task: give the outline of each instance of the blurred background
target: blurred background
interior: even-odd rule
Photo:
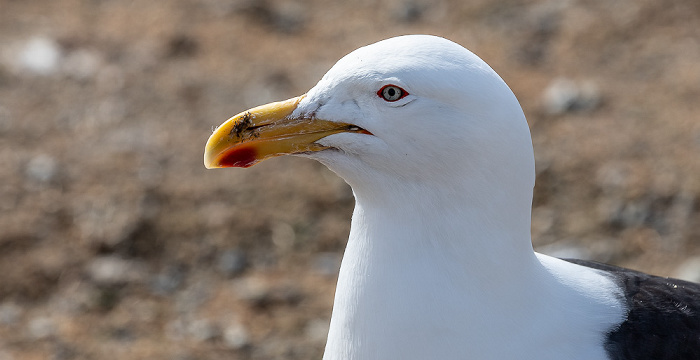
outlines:
[[[206,170],[202,163],[203,148],[213,126],[248,107],[303,94],[342,56],[358,47],[395,35],[418,33],[441,35],[464,45],[488,62],[508,83],[522,103],[533,133],[538,175],[533,210],[533,241],[538,251],[558,256],[593,259],[662,275],[700,281],[700,3],[696,0],[570,0],[566,1],[416,0],[355,1],[209,0],[0,0],[0,359],[320,359],[329,323],[336,276],[349,228],[353,199],[349,186],[323,166],[309,160],[290,157],[269,160],[250,169]]]

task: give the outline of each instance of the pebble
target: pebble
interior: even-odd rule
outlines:
[[[323,343],[327,338],[329,330],[329,320],[317,319],[313,319],[307,323],[305,331],[307,338],[314,342],[319,343]]]
[[[548,85],[543,94],[543,105],[546,112],[551,115],[560,115],[568,112],[577,111],[589,111],[598,107],[601,101],[600,93],[597,86],[592,81],[585,81],[579,82],[564,78],[556,78]]]
[[[223,334],[223,341],[226,346],[231,349],[240,349],[249,345],[250,341],[247,329],[239,322],[234,322],[225,327]]]
[[[273,244],[279,249],[283,252],[290,251],[294,245],[296,237],[295,229],[289,224],[284,222],[276,222],[271,227],[271,236]]]
[[[111,339],[120,342],[132,342],[136,340],[136,336],[133,331],[133,330],[127,327],[117,327],[110,329],[109,334]]]
[[[58,342],[53,345],[52,353],[50,359],[53,360],[72,360],[80,357],[81,354],[79,352],[72,344],[68,344],[63,342]]]
[[[58,172],[58,163],[54,158],[48,155],[42,154],[36,156],[29,160],[25,172],[27,178],[40,183],[48,183],[55,179]]]
[[[154,276],[150,282],[150,288],[153,293],[159,295],[168,295],[173,293],[182,286],[186,273],[185,269],[181,266],[169,266],[162,272]]]
[[[228,249],[221,253],[218,259],[217,264],[217,269],[223,274],[228,277],[233,277],[242,273],[245,269],[247,265],[247,260],[246,255],[243,251],[236,249]]]
[[[0,325],[10,325],[15,324],[19,320],[22,315],[23,311],[22,307],[13,302],[8,301],[0,304]]]
[[[406,0],[401,2],[394,12],[394,15],[396,19],[402,22],[411,23],[420,20],[424,13],[427,8],[426,4],[419,3],[414,0]]]
[[[169,340],[174,341],[172,342],[177,342],[184,339],[187,332],[187,321],[182,318],[178,318],[171,321],[166,324],[164,331]]]
[[[239,349],[246,346],[250,343],[248,332],[242,324],[235,320],[227,325],[223,330],[218,323],[205,318],[190,320],[185,316],[182,316],[177,319],[170,322],[166,325],[165,332],[168,337],[173,341],[178,341],[189,338],[202,342],[211,341],[221,339],[227,348],[234,349]]]
[[[266,282],[256,278],[251,277],[238,280],[232,284],[234,289],[235,296],[239,299],[250,303],[254,306],[263,307],[278,305],[282,304],[291,305],[297,304],[303,299],[304,295],[302,291],[295,284],[291,283],[283,284],[272,286]]]
[[[91,280],[100,285],[110,286],[115,285],[120,285],[130,283],[140,283],[146,280],[147,268],[142,264],[136,261],[128,260],[115,256],[103,256],[93,259],[86,267],[87,273]]]
[[[241,0],[228,3],[219,1],[217,5],[210,7],[216,14],[235,13],[240,13],[256,19],[256,21],[271,27],[274,30],[280,33],[289,34],[296,33],[302,29],[307,21],[309,11],[302,2],[293,2],[289,1],[275,2],[256,0]]]
[[[176,294],[175,303],[177,311],[184,313],[190,313],[198,309],[211,298],[211,295],[213,291],[213,284],[207,277],[194,275],[190,277],[191,283],[188,287],[180,291]]]
[[[28,331],[30,336],[35,339],[38,340],[46,339],[55,335],[57,330],[56,325],[53,320],[43,316],[31,319],[28,324]]]
[[[188,324],[187,329],[188,334],[196,340],[203,342],[213,340],[217,338],[221,335],[221,330],[216,324],[211,321],[207,319],[198,319],[193,321]]]
[[[18,64],[21,69],[37,75],[51,75],[57,71],[61,58],[61,49],[58,43],[52,38],[42,36],[38,36],[30,39],[24,44],[18,54],[17,59]]]
[[[618,213],[614,214],[613,221],[616,221],[620,223],[625,227],[636,227],[645,224],[651,215],[651,200],[644,198],[636,199],[625,203]]]
[[[342,258],[340,254],[331,252],[327,252],[325,253],[321,253],[316,256],[313,261],[312,268],[315,272],[321,275],[331,277],[337,275],[339,271]]]
[[[139,189],[132,188],[125,184],[124,186],[107,188],[99,187],[92,187],[84,194],[73,199],[73,221],[80,233],[83,240],[89,243],[91,247],[111,251],[117,251],[120,247],[128,249],[131,254],[142,255],[137,252],[156,251],[158,243],[153,243],[151,239],[145,240],[142,235],[148,233],[150,224],[145,218],[144,193]]]
[[[67,75],[67,76],[76,80],[86,80],[95,77],[101,66],[101,60],[97,53],[84,49],[79,49],[69,53],[62,62],[61,66],[63,73]]]
[[[306,17],[308,10],[304,7],[303,3],[297,2],[277,2],[267,10],[268,12],[262,17],[267,17],[274,29],[281,33],[288,34],[296,33],[302,29],[307,21]]]
[[[104,93],[116,93],[124,88],[126,84],[126,77],[124,68],[114,65],[102,65],[100,68],[95,77],[96,82],[95,87],[97,91]]]
[[[596,171],[595,180],[596,184],[607,194],[613,194],[618,193],[624,190],[630,182],[631,175],[628,167],[623,164],[612,162],[606,162]]]
[[[256,302],[266,297],[270,291],[270,286],[266,283],[254,277],[247,277],[234,281],[232,284],[235,295],[237,299],[249,302]]]

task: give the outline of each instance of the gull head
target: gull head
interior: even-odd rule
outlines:
[[[355,50],[338,61],[311,90],[299,97],[254,108],[236,115],[217,128],[207,142],[204,159],[207,168],[234,167],[248,167],[270,157],[289,154],[302,156],[318,160],[345,179],[355,191],[405,183],[413,188],[448,187],[461,191],[455,184],[464,184],[479,189],[498,181],[504,187],[526,188],[529,194],[534,184],[534,158],[529,130],[519,102],[503,80],[481,59],[460,45],[439,37],[424,35],[407,35],[384,40]]]

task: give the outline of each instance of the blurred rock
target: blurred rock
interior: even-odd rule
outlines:
[[[255,277],[249,277],[251,276],[239,279],[232,282],[234,293],[237,299],[249,302],[256,302],[266,297],[270,291],[270,286],[265,282]]]
[[[224,10],[230,13],[239,13],[254,17],[258,23],[269,26],[274,30],[280,33],[289,34],[296,33],[302,29],[307,20],[308,10],[303,3],[282,1],[283,2],[274,2],[266,0],[243,0],[222,9],[220,4],[218,10]]]
[[[545,63],[549,56],[550,48],[551,44],[561,28],[562,14],[562,10],[566,7],[565,2],[549,1],[544,1],[523,9],[516,7],[508,7],[505,11],[508,15],[501,19],[501,25],[511,33],[518,33],[522,39],[516,47],[515,57],[520,63],[531,66],[539,66]]]
[[[10,353],[4,349],[0,348],[0,360],[15,360],[15,357]]]
[[[293,306],[298,304],[305,296],[297,284],[291,283],[277,285],[267,293],[265,297],[261,299],[254,305],[264,307],[275,305],[289,305]]]
[[[5,301],[0,306],[0,325],[12,325],[16,323],[21,317],[23,312],[23,308],[13,302]]]
[[[673,197],[673,201],[669,213],[669,217],[671,218],[672,226],[678,229],[685,227],[690,220],[695,209],[698,199],[694,194],[685,191],[681,191]]]
[[[173,293],[180,288],[186,275],[186,269],[182,266],[169,266],[162,272],[153,277],[150,282],[150,288],[152,292],[158,295],[168,295]]]
[[[632,227],[644,225],[651,216],[651,201],[645,197],[627,202],[622,207],[617,207],[618,212],[612,214],[611,222],[620,224],[624,227]]]
[[[27,326],[27,329],[31,337],[36,340],[41,340],[46,339],[52,337],[56,334],[57,328],[55,322],[51,319],[47,317],[39,316],[41,317],[36,317],[30,320]]]
[[[69,285],[65,285],[53,295],[47,304],[53,309],[54,313],[75,317],[86,312],[87,310],[101,307],[99,296],[99,291],[94,283],[77,280]]]
[[[187,332],[187,321],[183,317],[180,317],[168,322],[165,326],[164,332],[168,339],[175,342],[185,339]]]
[[[232,277],[238,275],[245,270],[247,264],[247,260],[246,255],[243,251],[236,249],[229,249],[222,252],[219,257],[217,263],[217,269],[223,274],[228,277]]]
[[[532,228],[532,236],[534,240],[542,236],[551,230],[555,222],[555,212],[551,208],[544,206],[540,206],[532,209],[532,222],[531,220]]]
[[[283,222],[277,222],[272,225],[271,230],[272,236],[272,241],[277,247],[280,250],[284,253],[290,251],[293,247],[295,242],[296,236],[294,228],[290,224]]]
[[[126,77],[124,70],[120,67],[115,65],[105,65],[100,67],[98,72],[96,75],[96,88],[99,92],[108,93],[115,93],[123,89],[125,85]]]
[[[626,166],[622,164],[611,162],[607,162],[601,165],[596,172],[595,180],[597,184],[605,194],[613,194],[618,193],[623,190],[628,186],[630,175]]]
[[[322,343],[327,339],[330,324],[328,319],[313,319],[308,322],[305,331],[306,336],[313,342]]]
[[[289,34],[296,33],[302,29],[307,20],[306,15],[308,11],[302,2],[292,2],[284,1],[282,2],[275,2],[267,15],[270,22],[278,32]]]
[[[95,77],[101,66],[101,61],[100,57],[96,52],[84,49],[78,49],[67,54],[61,65],[63,73],[67,75],[67,76],[76,80],[83,81]]]
[[[693,282],[700,283],[700,256],[688,259],[679,265],[674,272],[673,277],[684,280]]]
[[[54,39],[48,37],[38,36],[30,39],[23,45],[17,56],[17,64],[20,69],[33,74],[40,75],[51,75],[57,71],[61,58],[61,49],[59,45]]]
[[[304,296],[301,290],[297,285],[292,283],[271,285],[267,282],[257,278],[251,277],[238,280],[233,283],[234,291],[238,299],[248,302],[254,306],[264,308],[269,306],[282,305],[293,305],[297,304],[302,300]]]
[[[191,276],[190,279],[191,285],[180,291],[176,294],[175,303],[177,311],[184,313],[190,313],[195,311],[210,299],[214,284],[212,282],[210,277],[205,274]]]
[[[57,161],[49,155],[42,154],[34,157],[28,162],[25,172],[26,176],[31,180],[41,183],[48,183],[55,179],[59,168]]]
[[[619,225],[620,223],[621,216],[624,206],[624,202],[618,197],[613,196],[609,197],[600,197],[599,201],[597,205],[597,211],[598,217],[600,222],[607,224]]]
[[[53,347],[52,351],[51,360],[71,360],[81,358],[79,350],[71,344],[69,344],[62,342],[56,342],[51,346]]]
[[[160,253],[162,241],[154,235],[154,225],[150,220],[154,213],[158,212],[157,196],[151,196],[148,190],[137,186],[140,184],[130,183],[118,187],[96,186],[90,187],[83,193],[71,199],[73,203],[73,221],[79,231],[81,239],[89,246],[101,253],[116,253],[125,257],[133,257],[146,258]]]
[[[327,252],[325,253],[321,253],[315,256],[313,260],[312,267],[315,272],[321,275],[326,276],[332,277],[337,275],[339,271],[342,259],[342,255],[338,253]]]
[[[566,78],[556,78],[548,85],[543,94],[542,99],[545,112],[551,115],[558,115],[574,111],[589,111],[598,107],[601,101],[601,96],[597,86],[593,82],[589,81],[576,82]]]
[[[219,325],[209,319],[201,318],[192,320],[187,316],[180,316],[175,320],[168,323],[165,330],[167,336],[173,341],[178,341],[186,339],[192,339],[200,342],[211,341],[220,338],[222,335],[222,331]]]
[[[143,283],[146,279],[148,274],[146,266],[138,261],[128,260],[115,256],[103,256],[93,259],[86,267],[86,271],[91,280],[100,285],[106,286],[121,285],[131,283]]]
[[[244,326],[236,321],[226,326],[223,332],[223,341],[225,345],[229,348],[234,349],[240,349],[247,346],[250,342],[248,332]]]
[[[133,330],[128,327],[123,326],[119,326],[109,329],[109,335],[110,339],[120,342],[132,342],[136,339],[136,335],[135,335]]]
[[[427,4],[417,2],[416,0],[404,0],[399,3],[397,7],[394,11],[394,17],[398,20],[402,22],[411,23],[420,20],[424,13],[427,8]]]
[[[197,53],[199,49],[199,45],[196,38],[188,35],[182,34],[173,36],[168,42],[167,47],[167,57],[174,58],[184,58],[193,57]]]
[[[207,319],[198,319],[188,323],[187,330],[190,336],[199,341],[209,341],[213,340],[217,338],[221,335],[221,330],[216,324],[211,321]]]

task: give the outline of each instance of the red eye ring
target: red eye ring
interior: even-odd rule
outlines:
[[[394,102],[399,100],[410,94],[400,87],[392,84],[389,84],[382,87],[377,93],[377,95],[386,101],[390,102]]]

